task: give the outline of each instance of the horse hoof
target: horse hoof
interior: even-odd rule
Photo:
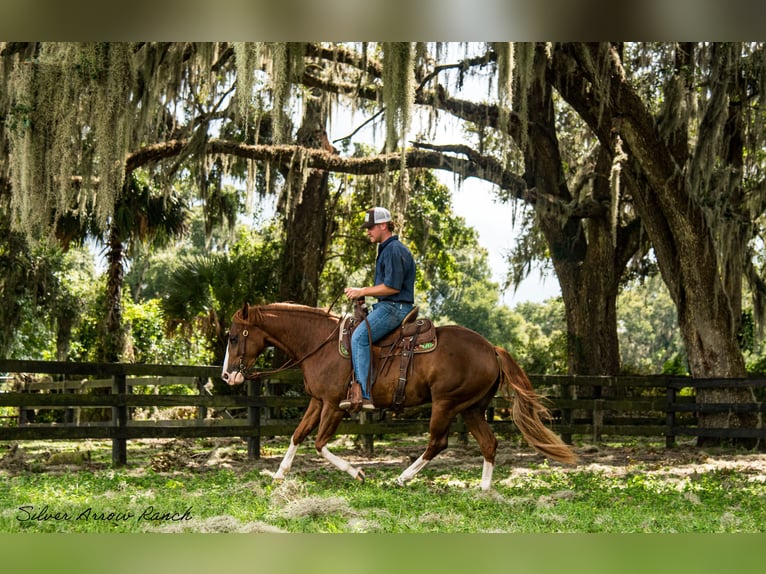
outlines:
[[[365,481],[365,474],[363,469],[359,469],[355,477],[356,480],[363,484]]]

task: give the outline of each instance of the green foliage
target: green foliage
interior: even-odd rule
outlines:
[[[517,305],[513,310],[523,318],[522,331],[524,335],[521,346],[515,355],[524,369],[528,372],[538,374],[566,374],[568,369],[566,330],[563,301],[559,298],[552,298],[540,304],[528,302]]]
[[[620,344],[623,371],[627,373],[652,374],[663,372],[678,374],[685,374],[685,353],[678,323],[676,309],[659,275],[654,275],[647,278],[631,281],[619,296],[617,305],[618,317],[618,333]]]
[[[663,364],[661,374],[684,376],[689,376],[689,368],[685,353],[678,353]]]
[[[327,306],[336,300],[340,301],[334,309],[337,313],[342,305],[342,294],[345,287],[353,285],[367,285],[372,283],[374,274],[374,260],[375,254],[362,228],[364,213],[374,202],[374,182],[366,178],[348,178],[344,185],[354,188],[352,193],[343,194],[338,200],[334,215],[334,233],[328,248],[328,254],[320,280],[320,291],[319,304]],[[355,155],[362,154],[364,150],[357,149]]]
[[[417,263],[418,275],[417,290],[424,292],[431,310],[437,318],[441,315],[440,306],[456,292],[459,287],[473,281],[487,281],[490,275],[486,251],[479,246],[477,230],[467,226],[463,218],[454,213],[450,190],[438,181],[431,171],[421,171],[413,178],[403,234],[407,239]]]
[[[165,276],[163,284],[156,287],[161,290],[162,307],[169,323],[190,333],[197,329],[198,335],[207,342],[211,360],[219,362],[223,359],[224,347],[223,341],[231,316],[245,302],[256,304],[274,301],[277,293],[281,245],[278,241],[279,235],[272,226],[261,230],[249,230],[243,226],[236,230],[236,240],[227,252],[206,254],[190,253],[181,258]]]
[[[139,304],[131,302],[126,296],[124,303],[124,319],[127,326],[130,351],[128,355],[129,362],[167,364],[181,363],[188,364],[209,364],[211,357],[204,340],[200,340],[198,333],[185,333],[179,326],[166,330],[167,321],[160,299],[151,299]]]
[[[73,248],[64,253],[57,247],[41,243],[31,245],[14,231],[0,236],[0,292],[3,296],[4,305],[0,309],[0,322],[3,335],[0,339],[0,356],[15,358],[49,359],[66,358],[71,340],[71,331],[80,319],[88,298],[92,295],[95,271],[91,255],[84,248]]]
[[[53,279],[49,261],[44,250],[30,246],[23,235],[11,230],[7,214],[3,213],[0,216],[0,297],[4,303],[0,306],[0,356],[23,357],[27,347],[38,347],[44,340],[40,340],[42,320],[35,320],[35,310],[42,304]]]

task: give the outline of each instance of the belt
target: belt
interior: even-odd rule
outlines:
[[[401,309],[405,306],[415,307],[413,303],[400,302],[392,301],[378,301],[377,303],[373,304],[373,308],[374,308],[378,305],[383,304],[390,304],[398,307]]]

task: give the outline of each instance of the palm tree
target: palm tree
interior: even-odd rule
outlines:
[[[162,301],[163,309],[171,324],[190,330],[195,329],[203,333],[213,357],[214,364],[222,364],[225,352],[226,334],[231,316],[245,301],[258,304],[275,300],[279,283],[281,252],[276,233],[261,241],[244,245],[238,243],[227,253],[208,253],[187,256],[166,278],[164,295]],[[228,392],[227,385],[223,385],[219,392]]]
[[[117,202],[113,215],[101,236],[105,243],[105,255],[107,266],[106,306],[103,327],[103,336],[98,354],[101,360],[112,362],[119,361],[124,350],[125,336],[122,318],[122,292],[124,284],[125,263],[139,243],[151,242],[154,246],[161,246],[184,232],[187,215],[187,208],[181,196],[172,190],[165,193],[159,193],[153,190],[147,182],[142,180],[133,172],[128,176],[124,189]]]

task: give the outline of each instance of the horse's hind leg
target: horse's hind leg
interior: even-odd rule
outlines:
[[[295,456],[299,446],[311,432],[319,424],[322,404],[319,400],[312,397],[306,410],[298,426],[292,435],[289,447],[274,477],[275,480],[282,480],[291,468]]]
[[[328,401],[323,406],[315,444],[317,452],[321,454],[325,459],[339,469],[347,473],[352,477],[364,483],[365,478],[364,471],[351,465],[348,461],[330,452],[326,445],[335,433],[346,411],[341,410],[334,404]]]
[[[448,444],[448,435],[451,422],[454,415],[452,409],[442,404],[433,403],[429,429],[429,442],[423,454],[413,463],[408,468],[403,471],[397,479],[397,483],[402,486],[409,481],[433,459],[438,454],[446,448]]]
[[[493,431],[487,422],[484,415],[484,410],[475,407],[467,410],[462,413],[464,421],[468,429],[477,441],[481,450],[484,460],[481,483],[480,488],[485,491],[490,489],[495,460],[496,451],[498,442]]]

